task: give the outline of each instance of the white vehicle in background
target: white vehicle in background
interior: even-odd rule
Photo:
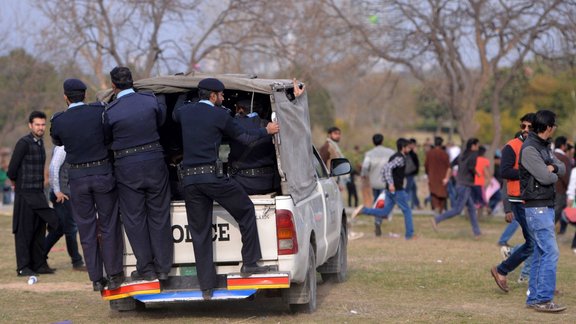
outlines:
[[[249,298],[261,290],[272,290],[278,293],[265,294],[279,296],[295,311],[313,313],[316,308],[317,271],[324,281],[344,282],[347,275],[347,220],[338,186],[334,177],[349,173],[351,168],[347,159],[334,159],[328,169],[324,164],[312,144],[306,91],[296,99],[293,94],[293,82],[289,80],[267,80],[247,76],[190,74],[160,77],[136,81],[134,86],[137,91],[152,91],[158,96],[164,96],[168,107],[167,121],[161,130],[161,142],[167,154],[167,160],[174,182],[171,209],[174,246],[174,261],[168,280],[143,284],[139,282],[127,283],[115,291],[105,290],[102,294],[114,310],[132,310],[147,304],[202,300],[202,295],[197,282],[193,249],[188,227],[184,202],[179,195],[174,166],[181,154],[181,141],[180,126],[171,120],[172,111],[186,101],[195,99],[198,82],[207,77],[216,77],[226,86],[224,106],[232,106],[238,98],[247,96],[260,103],[263,109],[260,117],[267,119],[277,118],[281,131],[275,138],[276,157],[279,175],[281,179],[281,192],[273,192],[266,195],[250,196],[255,206],[260,243],[262,251],[262,264],[274,269],[270,273],[245,277],[240,276],[241,258],[241,236],[236,222],[223,208],[215,204],[213,212],[214,258],[220,283],[212,299],[217,300]],[[135,270],[136,260],[126,238],[125,273],[130,273]],[[226,163],[227,147],[223,144],[220,148],[220,156]],[[111,93],[101,93],[99,98],[104,99]]]

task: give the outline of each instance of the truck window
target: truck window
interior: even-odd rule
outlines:
[[[328,178],[328,174],[323,162],[322,161],[316,149],[314,149],[314,157],[313,161],[316,173],[319,178]]]

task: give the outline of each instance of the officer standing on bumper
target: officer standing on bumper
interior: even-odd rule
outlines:
[[[102,115],[105,107],[101,104],[84,104],[86,85],[79,79],[67,79],[64,83],[64,97],[69,108],[64,112],[58,113],[52,118],[51,135],[53,143],[58,146],[65,145],[66,161],[69,165],[68,173],[70,188],[70,194],[73,216],[77,224],[89,276],[95,291],[102,291],[107,284],[110,291],[119,288],[125,277],[123,270],[123,241],[118,213],[118,200],[116,182],[113,173],[105,141],[105,137],[102,125]],[[109,276],[108,280],[104,279],[103,266]]]
[[[244,275],[268,272],[268,267],[258,266],[257,262],[262,258],[257,228],[254,205],[240,185],[224,175],[218,155],[219,146],[224,135],[248,143],[278,132],[279,128],[277,123],[270,123],[264,128],[249,130],[243,128],[229,115],[228,111],[220,107],[224,98],[224,84],[217,79],[209,78],[200,81],[198,85],[199,102],[183,105],[174,112],[174,120],[182,125],[183,151],[184,155],[180,170],[189,226],[192,237],[199,283],[202,290],[204,299],[211,299],[214,288],[219,284],[213,259],[212,230],[212,213],[214,200],[229,212],[238,223],[242,237],[242,247],[241,251],[243,262],[240,272]]]
[[[137,260],[136,270],[131,273],[132,280],[166,280],[171,269],[173,260],[173,245],[170,215],[170,192],[167,167],[164,158],[163,148],[160,143],[158,129],[165,122],[166,104],[151,93],[137,93],[132,89],[133,81],[130,70],[125,67],[116,67],[110,72],[113,89],[117,99],[109,105],[103,116],[105,132],[112,140],[111,148],[114,152],[114,166],[118,184],[120,212],[126,233]]]

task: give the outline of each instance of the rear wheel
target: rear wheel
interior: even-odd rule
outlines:
[[[316,261],[315,252],[311,244],[309,250],[309,258],[308,265],[305,282],[303,283],[304,287],[304,292],[307,296],[307,302],[299,304],[291,304],[289,305],[292,312],[307,313],[312,313],[316,310],[317,304],[317,289],[316,266]]]
[[[330,272],[333,268],[335,272],[321,273],[322,280],[325,282],[332,282],[341,283],[347,280],[347,233],[344,224],[341,228],[338,249],[337,253],[332,257],[328,261],[326,266]]]

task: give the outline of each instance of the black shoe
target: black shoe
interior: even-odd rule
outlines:
[[[86,266],[82,264],[82,265],[73,266],[73,270],[76,271],[87,271],[87,267]]]
[[[109,276],[108,283],[108,289],[111,290],[115,290],[119,288],[121,286],[125,279],[125,275],[123,271],[120,272],[120,273],[113,275]]]
[[[212,298],[214,289],[205,289],[203,290],[202,291],[202,296],[204,300],[211,300]]]
[[[380,237],[382,235],[381,226],[380,224],[375,224],[375,236]]]
[[[51,268],[47,265],[49,264],[44,264],[36,270],[36,273],[41,274],[54,274],[56,270],[56,269]]]
[[[157,273],[156,273],[158,280],[164,281],[169,279],[168,273],[160,272],[159,272]]]
[[[93,282],[93,290],[96,291],[100,291],[100,292],[104,290],[108,282],[105,278],[101,278],[100,280],[96,281]]]
[[[268,273],[270,270],[269,266],[259,266],[256,264],[252,264],[254,265],[244,265],[242,266],[240,271],[242,276],[249,276],[253,274],[259,274]]]
[[[153,272],[142,274],[136,270],[131,273],[131,277],[132,281],[153,281],[157,279],[158,279],[157,274]]]
[[[17,271],[17,276],[21,277],[28,276],[35,276],[38,274],[30,269],[31,268],[26,267]]]

